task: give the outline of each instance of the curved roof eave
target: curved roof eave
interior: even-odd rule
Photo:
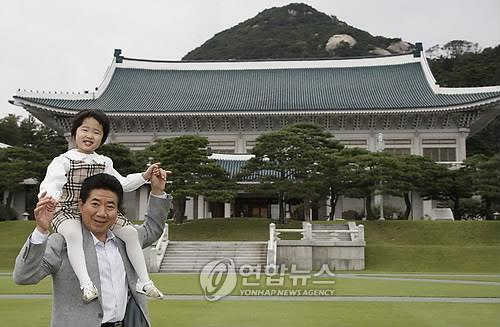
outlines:
[[[435,94],[456,95],[462,95],[482,93],[500,93],[500,86],[493,86],[471,87],[442,87],[438,84],[433,75],[427,60],[422,54],[420,62],[423,71],[426,78],[427,82]]]
[[[401,113],[412,114],[442,112],[457,112],[473,110],[486,106],[500,102],[500,95],[493,98],[455,106],[433,107],[408,108],[394,109],[361,109],[339,110],[335,109],[329,110],[312,110],[268,111],[239,111],[217,112],[123,112],[114,112],[108,111],[105,113],[109,116],[121,117],[128,116],[135,117],[146,116],[239,116],[266,115],[310,115],[329,114],[348,115],[359,114],[364,115],[377,114],[399,114]],[[30,100],[19,97],[14,97],[12,104],[23,107],[27,106],[37,108],[42,110],[65,115],[73,115],[79,110],[72,110],[64,108],[58,108],[39,104]]]

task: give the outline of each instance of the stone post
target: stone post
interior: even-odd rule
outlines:
[[[303,222],[303,240],[312,240],[312,224],[309,222]]]
[[[270,241],[274,241],[275,240],[276,230],[276,225],[273,223],[272,222],[269,226],[269,239]]]
[[[364,241],[364,225],[360,224],[359,226],[358,224],[358,236],[360,241]]]

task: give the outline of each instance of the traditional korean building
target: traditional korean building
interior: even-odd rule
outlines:
[[[419,45],[413,54],[392,56],[349,59],[281,60],[167,61],[123,57],[121,50],[115,50],[113,60],[101,84],[95,89],[76,94],[19,90],[11,103],[22,107],[45,124],[68,135],[72,118],[80,109],[97,108],[106,112],[111,120],[111,129],[108,142],[121,143],[133,149],[142,149],[157,139],[192,134],[207,136],[213,153],[222,153],[217,158],[226,167],[239,167],[247,157],[240,157],[236,154],[248,154],[261,134],[279,129],[292,123],[305,122],[320,124],[330,131],[345,146],[362,148],[375,151],[377,135],[383,134],[385,150],[397,154],[414,154],[427,156],[437,161],[452,165],[466,159],[466,139],[486,126],[500,111],[500,86],[463,88],[447,88],[437,85]],[[192,200],[188,206],[188,216],[193,217],[254,215],[275,217],[277,210],[272,201],[258,197],[237,200],[235,204],[216,209],[201,198]],[[350,209],[362,212],[362,201],[351,199],[338,203],[337,216]],[[432,216],[433,206],[414,205],[413,217],[418,218],[426,214]],[[138,214],[144,211],[147,192],[139,192],[134,207]],[[327,208],[318,214],[321,218],[329,212]]]

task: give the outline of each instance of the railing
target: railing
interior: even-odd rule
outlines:
[[[302,235],[301,240],[314,240],[314,235],[323,233],[328,234],[332,236],[332,240],[339,240],[338,237],[341,234],[351,234],[351,241],[357,240],[364,241],[364,225],[361,224],[356,226],[354,222],[348,222],[349,230],[315,230],[313,231],[311,223],[307,222],[303,222],[303,229],[277,229],[274,223],[270,223],[270,235],[269,240],[272,242],[281,240],[279,235],[283,233],[301,233]]]
[[[276,272],[277,266],[277,243],[276,226],[273,222],[269,226],[269,234],[270,232],[269,239],[267,249],[267,266],[266,270],[270,273],[272,273]]]
[[[279,235],[283,233],[301,233],[302,235],[301,241],[332,241],[343,242],[337,237],[341,234],[350,234],[350,241],[343,241],[346,242],[352,242],[355,244],[364,244],[364,224],[357,225],[353,222],[348,222],[349,230],[315,230],[313,231],[311,222],[303,222],[303,229],[277,229],[275,224],[271,223],[269,226],[269,239],[267,249],[267,267],[268,271],[276,271],[277,263],[277,244],[280,239]],[[331,239],[325,240],[324,238],[315,240],[314,235],[323,233],[330,235]]]
[[[350,234],[350,241],[364,242],[364,225],[361,224],[356,226],[354,222],[348,222],[349,230],[315,230],[311,233],[316,234],[328,234],[331,238],[328,240],[335,241],[343,241],[338,237],[342,234]],[[313,238],[314,240],[314,235]]]
[[[166,222],[164,227],[163,232],[152,249],[151,254],[151,265],[152,265],[149,270],[158,272],[159,270],[168,245],[169,231],[168,225]]]
[[[302,240],[311,239],[312,233],[312,228],[306,229],[276,229],[276,225],[272,222],[269,226],[269,238],[267,252],[267,270],[270,272],[275,272],[277,268],[277,242],[280,240],[279,235],[282,233],[302,233]]]

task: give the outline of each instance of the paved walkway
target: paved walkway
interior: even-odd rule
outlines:
[[[221,301],[305,301],[328,302],[424,302],[455,303],[481,303],[500,304],[500,297],[492,298],[441,297],[413,297],[391,296],[226,296]],[[379,274],[361,273],[347,274],[337,273],[335,278],[357,279],[372,279],[406,281],[426,282],[456,284],[465,284],[480,285],[499,286],[500,282],[438,279],[440,277],[473,278],[477,277],[500,278],[500,275],[462,274],[458,275],[452,274]],[[0,295],[0,299],[50,299],[53,295],[35,294],[13,294],[9,295]],[[206,301],[203,295],[166,295],[163,300],[172,301]],[[0,273],[0,275],[10,275],[10,273]],[[432,278],[418,278],[420,277],[434,277]]]
[[[474,298],[452,297],[408,297],[358,296],[329,296],[319,297],[311,296],[226,296],[220,301],[302,301],[325,302],[405,302],[458,303],[472,303],[495,304],[500,304],[500,298]],[[198,295],[166,295],[163,300],[170,301],[205,301],[205,297]],[[14,294],[16,295],[0,295],[0,300],[5,299],[50,299],[53,295]]]

